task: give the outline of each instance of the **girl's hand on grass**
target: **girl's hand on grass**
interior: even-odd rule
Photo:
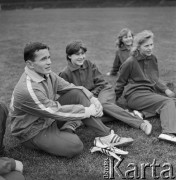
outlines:
[[[18,171],[20,171],[22,174],[23,170],[23,165],[21,161],[15,160],[16,166],[15,170]]]
[[[165,93],[168,97],[173,98],[175,97],[175,93],[169,89],[167,89],[166,88]]]

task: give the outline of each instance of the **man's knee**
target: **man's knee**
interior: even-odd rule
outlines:
[[[83,144],[81,140],[79,139],[75,140],[74,142],[69,149],[68,155],[65,157],[70,158],[71,158],[79,154],[83,151]]]
[[[90,101],[87,96],[86,96],[82,90],[78,89],[75,89],[71,90],[72,95],[75,99],[75,103],[80,104],[82,104],[84,106],[90,106]]]
[[[83,97],[87,97],[86,96],[82,90],[80,89],[72,89],[71,92],[73,96]]]

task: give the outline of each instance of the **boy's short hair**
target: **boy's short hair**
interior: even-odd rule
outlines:
[[[81,48],[85,53],[87,50],[87,49],[84,43],[80,40],[74,40],[76,41],[71,41],[66,47],[66,52],[67,60],[71,60],[69,59],[71,58],[67,57],[77,53]]]
[[[35,52],[40,50],[43,49],[48,49],[49,51],[49,47],[45,44],[40,42],[31,42],[27,44],[26,45],[24,49],[24,61],[26,62],[28,60],[34,61],[35,56]]]

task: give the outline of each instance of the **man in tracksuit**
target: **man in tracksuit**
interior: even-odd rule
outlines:
[[[151,133],[152,128],[151,124],[147,121],[132,115],[127,111],[117,105],[115,101],[116,97],[114,89],[111,84],[110,84],[106,81],[104,79],[102,75],[95,64],[94,64],[90,61],[86,59],[86,53],[87,49],[85,45],[84,45],[82,41],[77,40],[69,43],[66,48],[67,62],[67,66],[60,74],[61,77],[65,79],[65,80],[78,86],[83,86],[93,93],[94,97],[98,98],[103,107],[103,110],[106,115],[106,118],[103,118],[104,122],[106,121],[113,120],[119,121],[119,120],[133,127],[141,129],[148,135]]]
[[[51,63],[49,49],[48,45],[38,42],[32,42],[34,43],[27,44],[24,50],[24,59],[26,63],[25,71],[22,75],[13,92],[11,103],[11,127],[12,135],[16,136],[22,142],[24,146],[35,149],[39,149],[58,156],[72,157],[78,154],[83,150],[83,146],[82,142],[76,134],[72,132],[77,124],[73,121],[82,122],[87,126],[93,129],[96,134],[96,139],[97,144],[102,145],[106,144],[107,146],[114,145],[118,146],[131,143],[134,139],[130,138],[123,138],[114,133],[115,132],[102,123],[100,118],[103,114],[101,105],[97,99],[93,97],[92,93],[83,87],[77,87],[74,85],[67,82],[56,74],[51,71]]]
[[[23,180],[25,179],[23,175],[22,176],[23,166],[22,162],[14,159],[12,158],[4,157],[3,158],[4,150],[3,140],[6,128],[6,122],[8,115],[8,110],[5,104],[4,103],[0,103],[0,180]]]
[[[127,101],[129,108],[136,109],[143,112],[143,114],[147,117],[158,114],[160,115],[161,124],[162,128],[162,132],[159,136],[159,139],[170,141],[176,143],[176,110],[175,101],[171,98],[175,97],[175,93],[173,92],[160,80],[159,75],[157,58],[152,54],[153,48],[154,47],[153,42],[153,32],[146,30],[140,33],[135,36],[133,45],[132,50],[132,56],[127,59],[122,65],[120,71],[117,81],[115,90],[117,98],[118,99],[121,95],[126,85],[125,97]],[[164,95],[158,94],[159,90]]]

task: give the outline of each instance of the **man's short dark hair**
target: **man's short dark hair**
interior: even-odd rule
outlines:
[[[71,59],[67,56],[70,56],[77,53],[81,48],[85,53],[87,50],[87,49],[85,45],[81,40],[74,40],[76,41],[72,41],[66,46],[66,50],[67,60]]]
[[[28,60],[34,61],[35,56],[35,52],[43,49],[48,49],[49,51],[49,47],[47,45],[40,42],[33,42],[26,44],[26,45],[24,49],[24,61],[26,62]]]

